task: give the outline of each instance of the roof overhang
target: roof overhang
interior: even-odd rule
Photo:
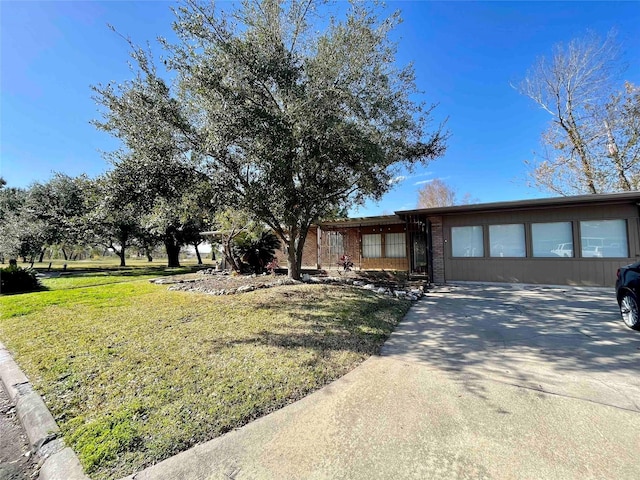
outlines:
[[[593,205],[640,203],[640,191],[607,194],[597,194],[533,199],[525,200],[489,203],[432,208],[399,211],[395,212],[397,216],[403,219],[409,216],[440,216],[486,212],[543,209]]]
[[[323,229],[328,230],[335,230],[343,228],[378,225],[397,224],[402,223],[405,221],[396,215],[381,215],[383,216],[352,218],[349,218],[336,220],[324,221],[319,222],[319,226]]]

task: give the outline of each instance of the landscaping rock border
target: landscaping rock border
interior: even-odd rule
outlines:
[[[261,282],[242,285],[238,287],[225,288],[221,289],[210,289],[205,285],[198,285],[197,279],[186,282],[177,283],[168,288],[173,291],[187,291],[203,293],[211,295],[229,295],[245,293],[259,289],[270,288],[278,286],[299,284],[303,283],[286,277],[270,282]],[[253,277],[248,277],[254,279],[263,277],[252,276]]]
[[[185,291],[202,293],[212,295],[231,295],[245,293],[260,289],[269,288],[286,285],[292,285],[304,283],[324,283],[348,285],[371,291],[377,294],[391,296],[412,301],[416,301],[424,295],[424,286],[414,288],[396,287],[389,286],[387,281],[385,286],[356,278],[328,276],[312,276],[304,273],[300,282],[286,277],[281,277],[273,281],[263,281],[274,277],[263,275],[256,275],[246,276],[247,283],[239,286],[235,285],[228,288],[212,288],[206,283],[198,279],[168,279],[162,278],[150,280],[151,282],[159,284],[171,284],[169,291]],[[226,271],[217,271],[213,269],[207,269],[198,273],[204,275],[211,275],[237,279],[242,277],[232,276]]]
[[[345,284],[371,291],[377,294],[391,296],[398,298],[416,301],[424,295],[424,286],[406,289],[405,287],[396,287],[377,285],[374,283],[359,279],[355,279],[338,277],[318,277],[314,276],[309,278],[309,282],[314,283],[330,283]]]

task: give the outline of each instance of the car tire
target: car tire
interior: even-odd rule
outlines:
[[[635,296],[631,293],[626,292],[622,297],[620,303],[620,312],[625,325],[630,328],[636,330],[640,330],[640,313],[638,307],[638,303]]]

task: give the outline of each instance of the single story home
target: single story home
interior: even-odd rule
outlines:
[[[303,268],[338,269],[340,256],[349,255],[356,269],[400,271],[425,278],[434,283],[461,281],[554,284],[562,285],[614,286],[617,267],[640,260],[640,192],[624,192],[467,205],[399,211],[392,215],[362,218],[351,218],[322,222],[311,229],[305,244]],[[286,256],[279,261],[286,266]]]

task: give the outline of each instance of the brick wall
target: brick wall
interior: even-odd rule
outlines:
[[[317,235],[318,227],[313,226],[309,229],[303,249],[302,262],[302,266],[305,268],[309,268],[314,269],[318,268],[318,240]]]
[[[442,217],[429,217],[428,219],[431,223],[431,235],[432,257],[433,276],[432,283],[441,284],[445,283],[445,250]]]
[[[312,226],[309,230],[303,249],[302,266],[304,268],[316,269],[318,262],[317,233],[317,227]],[[274,253],[281,268],[286,268],[288,264],[288,257],[286,253],[286,246],[282,244],[281,248]]]
[[[349,255],[351,259],[354,264],[354,269],[361,269],[362,267],[361,260],[362,262],[361,255],[360,234],[358,228],[352,228],[347,230],[344,234],[344,238],[345,254]]]
[[[356,270],[385,270],[408,271],[409,267],[408,250],[407,256],[399,258],[385,258],[385,233],[406,233],[404,223],[369,226],[361,226],[345,227],[332,231],[321,231],[320,267],[325,270],[338,268],[338,262],[340,255],[336,253],[335,248],[330,248],[329,236],[337,234],[341,236],[343,248],[339,251],[350,256]],[[363,258],[361,236],[365,234],[381,234],[381,248],[382,256],[378,258]]]
[[[359,269],[360,249],[358,227],[352,227],[350,228],[344,228],[333,230],[321,230],[319,258],[319,266],[323,269],[339,269],[338,263],[342,254],[349,255],[354,263],[354,267]]]

